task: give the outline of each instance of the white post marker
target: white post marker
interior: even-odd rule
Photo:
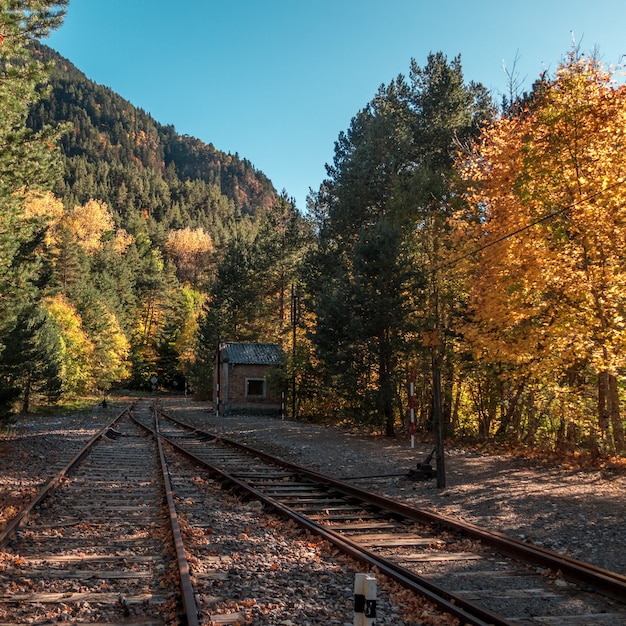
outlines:
[[[368,574],[355,573],[354,594],[354,615],[353,626],[371,626],[375,624],[376,616],[376,603],[377,585],[376,578]]]

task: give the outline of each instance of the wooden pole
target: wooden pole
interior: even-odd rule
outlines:
[[[436,345],[431,348],[432,360],[433,392],[433,418],[435,434],[436,462],[436,466],[437,488],[445,488],[446,484],[445,470],[443,420],[442,414],[441,391],[441,383],[439,363]]]

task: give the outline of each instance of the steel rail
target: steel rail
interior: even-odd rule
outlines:
[[[137,424],[154,435],[156,434],[133,416],[134,403],[122,411],[93,436],[86,443],[61,470],[56,473],[37,494],[3,530],[0,534],[0,547],[4,545],[13,534],[24,524],[28,521],[34,509],[61,484],[70,471],[76,467],[94,447],[96,443],[110,431],[126,414]],[[160,436],[155,436],[160,459],[164,488],[180,576],[180,584],[181,594],[187,626],[199,626],[198,610],[193,587],[190,576],[190,569],[185,555],[183,538],[178,522],[169,471],[166,463]],[[158,423],[155,412],[155,429],[158,434]]]
[[[63,468],[52,477],[37,494],[7,525],[0,534],[0,547],[5,545],[7,541],[16,531],[20,526],[28,521],[33,510],[37,506],[61,483],[66,476],[90,451],[99,439],[103,437],[124,415],[130,412],[132,405],[123,410],[110,422],[106,425],[97,433],[91,437],[88,441]]]
[[[185,456],[219,477],[220,481],[233,485],[239,490],[263,502],[277,513],[292,519],[301,526],[322,537],[356,560],[378,569],[404,586],[428,599],[443,611],[458,618],[461,624],[476,626],[514,626],[514,623],[482,607],[478,606],[451,592],[444,590],[404,568],[378,556],[337,533],[290,508],[233,475],[212,465],[164,435],[160,435],[164,440]],[[267,456],[266,460],[274,458]]]
[[[162,444],[162,437],[159,431],[158,413],[154,409],[154,431],[139,420],[135,418],[131,410],[129,414],[135,423],[154,436],[157,445],[169,517],[173,538],[180,581],[181,596],[186,619],[187,626],[199,626],[199,613],[193,585],[191,581],[189,564],[186,557],[184,545],[176,508],[170,475]]]
[[[173,417],[158,409],[167,418],[182,426],[211,439],[218,439],[226,445],[263,459],[299,475],[332,487],[343,494],[351,496],[375,507],[379,507],[410,520],[428,524],[434,524],[448,528],[477,540],[507,555],[524,562],[549,568],[556,573],[560,571],[563,577],[571,581],[588,585],[599,593],[621,602],[626,598],[626,576],[578,560],[535,545],[520,541],[498,532],[481,528],[473,524],[424,509],[415,508],[381,495],[371,493],[353,485],[277,458],[247,445],[200,430]]]

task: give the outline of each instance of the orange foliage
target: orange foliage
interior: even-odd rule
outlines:
[[[483,249],[473,269],[471,301],[475,324],[466,331],[477,349],[494,359],[530,364],[549,372],[583,361],[592,364],[597,371],[615,371],[626,364],[626,326],[623,316],[626,306],[626,149],[626,87],[614,84],[611,74],[595,59],[571,55],[558,71],[553,81],[543,84],[531,105],[514,118],[501,118],[486,130],[470,154],[458,163],[469,188],[468,197],[476,212],[475,241]]]

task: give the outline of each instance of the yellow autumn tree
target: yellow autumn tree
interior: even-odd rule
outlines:
[[[510,361],[526,367],[537,377],[577,373],[596,377],[598,421],[603,437],[619,451],[625,450],[623,425],[620,412],[619,381],[626,364],[626,156],[626,87],[615,82],[612,74],[596,58],[580,57],[572,52],[560,66],[553,80],[538,84],[530,105],[514,117],[502,117],[484,132],[478,143],[458,163],[468,186],[468,197],[476,212],[477,237],[474,242],[482,251],[472,273],[471,305],[475,323],[467,334],[477,350],[495,361]]]
[[[125,380],[130,376],[130,343],[122,329],[117,318],[107,307],[103,307],[100,316],[100,327],[96,333],[91,335],[95,351],[95,361],[93,365],[94,376],[99,389],[106,390],[114,383]]]
[[[105,234],[114,230],[114,224],[113,217],[106,203],[98,200],[90,200],[83,205],[76,205],[67,215],[65,221],[67,226],[72,234],[75,241],[82,247],[86,254],[92,254],[103,248],[103,244],[102,239]]]
[[[118,229],[115,234],[113,241],[113,249],[116,253],[120,255],[124,255],[127,251],[129,247],[133,244],[135,240],[134,236],[130,234],[124,229]]]
[[[96,389],[96,382],[93,365],[95,361],[95,348],[82,326],[82,321],[75,308],[64,295],[59,294],[46,299],[46,307],[50,315],[55,319],[61,330],[62,390],[66,396],[80,396]]]
[[[48,230],[46,238],[46,244],[50,245],[50,238],[55,226],[62,217],[64,213],[63,203],[50,192],[32,192],[27,193],[24,208],[24,213],[25,217],[30,218],[36,217],[44,221],[48,226]]]
[[[210,264],[212,252],[214,248],[211,236],[200,227],[195,229],[187,227],[183,229],[170,231],[167,240],[167,249],[168,253],[176,265],[178,277],[181,281],[196,285],[199,279],[204,275]]]

